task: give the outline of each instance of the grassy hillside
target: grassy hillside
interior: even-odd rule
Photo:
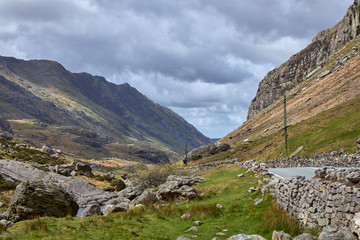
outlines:
[[[0,113],[3,118],[10,120],[20,120],[27,119],[33,122],[40,122],[48,127],[41,129],[33,124],[29,124],[25,127],[21,126],[14,121],[14,131],[18,134],[35,143],[52,145],[76,155],[89,158],[100,157],[112,157],[120,155],[129,155],[125,152],[118,148],[119,152],[108,151],[106,145],[110,143],[135,144],[144,149],[145,152],[147,148],[161,150],[161,154],[170,152],[172,156],[183,153],[185,142],[191,149],[212,141],[203,135],[194,127],[168,108],[156,104],[128,84],[117,85],[106,81],[103,77],[95,76],[85,73],[71,73],[58,63],[52,61],[40,60],[27,61],[0,56]],[[61,141],[49,141],[51,140],[60,136]]]
[[[225,239],[232,235],[243,233],[248,234],[259,234],[271,240],[272,230],[283,230],[295,236],[303,232],[296,222],[273,204],[270,196],[266,195],[263,202],[257,206],[253,205],[256,200],[262,198],[260,191],[251,194],[247,192],[249,187],[256,186],[258,179],[252,174],[246,174],[244,169],[233,166],[222,166],[201,174],[207,181],[197,186],[197,189],[203,192],[204,196],[193,201],[185,202],[179,205],[172,204],[149,206],[145,208],[137,208],[127,213],[120,213],[105,217],[75,218],[69,217],[61,219],[49,218],[43,218],[30,221],[19,222],[6,233],[1,234],[0,239],[130,239],[142,239],[173,240],[180,236],[191,237],[196,235],[199,240],[208,240],[216,236],[221,239]],[[198,227],[202,231],[198,233],[185,233],[193,224],[194,220],[200,220],[204,224]],[[184,220],[179,217],[185,213],[192,213],[192,218]],[[239,173],[245,174],[245,178],[236,178]],[[218,209],[215,204],[221,204],[224,208]],[[220,232],[224,233],[224,236],[215,235]]]

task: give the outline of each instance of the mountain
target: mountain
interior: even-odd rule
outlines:
[[[331,28],[320,32],[306,48],[294,55],[287,61],[277,68],[269,72],[260,83],[256,96],[252,101],[248,111],[248,120],[237,129],[225,136],[219,143],[229,144],[233,149],[205,160],[210,161],[237,158],[243,161],[252,159],[259,160],[264,160],[286,156],[284,127],[284,97],[286,94],[287,131],[288,135],[288,155],[299,156],[305,155],[309,156],[316,153],[336,151],[355,152],[356,148],[356,141],[360,136],[360,7],[360,0],[356,0],[349,8],[345,16],[338,24]]]
[[[141,159],[145,159],[155,162],[157,157],[168,153],[172,156],[183,153],[186,142],[191,149],[210,142],[210,139],[201,134],[197,129],[171,110],[153,102],[127,83],[119,85],[106,81],[104,77],[94,76],[87,73],[71,73],[58,63],[53,61],[41,60],[26,61],[9,57],[0,57],[0,109],[1,117],[9,120],[13,130],[35,144],[46,144],[68,151],[76,156],[88,157],[132,157],[136,155]],[[151,158],[145,156],[150,152]]]
[[[294,55],[286,62],[277,68],[268,73],[260,83],[256,96],[252,101],[248,113],[248,119],[252,118],[264,109],[269,106],[284,95],[285,92],[291,90],[300,83],[310,78],[316,73],[320,71],[325,71],[324,67],[326,64],[328,59],[337,51],[360,34],[360,4],[359,0],[355,0],[353,5],[349,8],[345,17],[335,26],[330,29],[325,30],[319,33],[305,49]]]

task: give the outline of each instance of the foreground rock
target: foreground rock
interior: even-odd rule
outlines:
[[[99,215],[102,215],[101,208],[99,204],[92,204],[88,206],[87,206],[81,216],[82,217],[87,217]]]
[[[33,219],[35,217],[42,217],[46,216],[55,217],[64,217],[68,215],[76,216],[79,206],[71,196],[64,190],[58,186],[52,183],[45,183],[41,181],[27,181],[18,185],[6,214],[7,218],[12,221],[17,221],[29,219]]]
[[[157,191],[156,196],[159,200],[167,200],[178,199],[182,200],[189,199],[194,199],[200,192],[191,187],[201,182],[205,181],[205,179],[201,177],[199,177],[177,176],[172,175],[167,178],[167,181],[163,184],[159,186],[159,190]]]
[[[303,234],[294,238],[293,240],[315,240],[315,239],[311,234],[307,233]]]
[[[79,178],[69,177],[64,176],[54,173],[50,172],[48,173],[34,167],[29,164],[15,161],[11,160],[0,160],[0,176],[9,182],[18,183],[29,181],[40,180],[44,182],[51,182],[61,187],[67,192],[79,203],[80,207],[86,207],[89,203],[96,202],[100,204],[107,201],[112,198],[117,197],[116,193],[108,193],[98,188],[94,185],[84,180]]]
[[[338,228],[329,226],[325,228],[324,228],[318,239],[319,240],[357,240],[358,238],[353,235],[348,229],[340,228]]]
[[[236,235],[229,238],[226,240],[266,240],[266,239],[258,235],[252,235],[238,234],[240,235]]]
[[[102,213],[103,213],[104,216],[107,216],[113,213],[122,212],[127,212],[125,211],[129,210],[129,205],[124,203],[119,203],[121,204],[113,205],[109,205],[105,206],[105,207]]]
[[[280,232],[274,231],[272,236],[272,240],[292,240],[291,236],[289,234],[285,233],[282,231]]]

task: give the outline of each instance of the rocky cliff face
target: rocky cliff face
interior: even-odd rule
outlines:
[[[310,45],[300,52],[294,55],[286,62],[279,67],[269,72],[260,83],[256,96],[252,101],[248,113],[248,119],[252,118],[265,108],[269,106],[278,99],[282,97],[284,93],[305,80],[309,78],[324,67],[326,61],[331,55],[360,34],[360,0],[355,0],[353,4],[349,8],[345,17],[337,25],[330,29],[325,30],[321,32],[315,37]]]

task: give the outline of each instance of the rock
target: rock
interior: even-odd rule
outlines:
[[[126,198],[130,200],[134,200],[136,197],[140,196],[143,192],[143,190],[139,187],[128,187],[118,193],[118,197],[119,196]]]
[[[226,234],[222,232],[218,232],[217,234],[216,232],[216,235],[221,236],[225,236]]]
[[[117,194],[112,192],[102,192],[104,193],[94,195],[86,196],[80,196],[77,200],[77,204],[78,202],[79,206],[84,208],[93,203],[96,203],[100,205],[107,205],[107,202],[112,201],[110,200],[119,198]],[[126,200],[129,202],[130,202],[128,199]]]
[[[101,209],[99,204],[92,204],[88,206],[87,206],[81,216],[82,217],[88,217],[97,215],[101,215],[102,213],[101,214]]]
[[[82,207],[85,207],[93,201],[92,198],[99,196],[105,197],[106,196],[110,197],[109,199],[114,197],[114,193],[111,193],[111,196],[95,186],[95,185],[90,183],[85,180],[79,178],[69,177],[63,176],[52,172],[48,173],[34,167],[29,164],[15,161],[11,160],[0,160],[0,176],[8,182],[19,183],[27,181],[38,180],[40,179],[45,182],[51,182],[59,186],[69,193],[75,200],[79,202],[81,201],[87,203],[84,205],[78,204]]]
[[[262,203],[263,201],[263,199],[259,199],[261,200],[257,200],[254,204],[256,206]]]
[[[201,226],[203,223],[200,221],[194,221],[193,224],[199,226]]]
[[[0,202],[0,208],[4,206],[5,204],[2,202]]]
[[[61,164],[63,165],[59,165],[55,166],[55,173],[65,176],[71,176],[71,174],[75,169],[75,167],[73,165],[69,164]]]
[[[360,172],[358,171],[354,172],[353,172],[347,175],[346,178],[349,182],[356,184],[360,182]]]
[[[7,219],[1,219],[0,221],[0,225],[4,227],[5,228],[9,228],[13,226],[14,224],[14,222],[6,220]]]
[[[81,163],[77,163],[75,167],[75,171],[80,175],[88,176],[92,176],[93,175],[92,170],[90,166],[90,165],[85,164]]]
[[[310,234],[309,233],[305,233],[305,234],[300,235],[294,238],[293,240],[315,240],[315,238]]]
[[[250,187],[248,191],[250,193],[254,193],[256,191],[254,187]]]
[[[201,232],[201,230],[200,230],[195,226],[192,227],[185,231],[186,232]]]
[[[226,240],[266,240],[266,239],[258,235],[250,235],[238,234],[240,235],[236,235],[229,238]]]
[[[220,204],[216,204],[216,207],[220,209],[224,207]]]
[[[117,198],[113,198],[108,201],[104,204],[105,206],[108,205],[115,205],[123,203],[128,204],[130,204],[130,200],[126,198],[122,197],[115,197]]]
[[[45,183],[41,181],[29,181],[21,183],[17,186],[9,207],[6,213],[8,219],[12,221],[17,221],[29,219],[33,219],[35,217],[42,217],[46,216],[55,217],[64,217],[68,215],[76,216],[79,206],[69,194],[63,189],[52,183]]]
[[[244,176],[244,174],[240,174],[236,176],[239,178],[243,178]]]
[[[191,218],[191,214],[190,213],[186,213],[182,215],[181,218],[182,219],[190,219]]]
[[[49,146],[45,145],[43,145],[41,150],[45,153],[49,155],[55,154],[55,153]]]
[[[134,199],[132,202],[137,204],[138,203],[154,203],[158,200],[156,196],[156,193],[153,192],[153,189],[145,189],[142,194]]]
[[[188,153],[188,159],[189,161],[194,160],[196,160],[204,157],[214,155],[223,152],[227,151],[231,148],[230,147],[228,144],[224,144],[214,143],[216,144],[211,144],[204,146],[199,147],[195,149]]]
[[[211,240],[222,240],[217,237],[215,237]]]
[[[10,125],[8,121],[0,117],[0,130],[4,132],[8,132],[12,133],[12,130]]]
[[[332,72],[329,70],[327,70],[325,71],[318,76],[320,79],[330,74]]]
[[[205,179],[200,177],[196,177],[180,176],[174,176],[172,175],[167,178],[167,181],[163,184],[159,186],[159,190],[157,191],[156,196],[159,200],[165,200],[178,199],[182,200],[189,199],[193,199],[200,193],[192,187],[192,186],[201,182],[205,181]]]
[[[175,240],[191,240],[191,239],[184,237],[179,237]]]
[[[272,240],[292,240],[291,236],[290,235],[285,233],[282,231],[278,232],[274,231],[272,236]]]
[[[318,239],[319,240],[356,240],[357,238],[348,230],[343,228],[339,228],[331,226],[327,226],[329,227],[324,228]]]
[[[360,236],[360,212],[356,213],[354,217],[351,221],[350,227],[351,225],[351,231],[355,233],[359,236]]]
[[[105,207],[102,212],[104,216],[107,216],[113,213],[121,212],[125,212],[129,209],[129,205],[122,203],[121,204],[113,205],[109,205],[105,206]]]

